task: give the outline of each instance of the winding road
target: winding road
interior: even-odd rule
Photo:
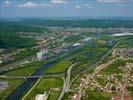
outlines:
[[[70,84],[71,72],[72,68],[78,63],[75,63],[73,64],[69,67],[67,71],[66,78],[64,79],[64,83],[63,87],[62,92],[61,92],[59,97],[58,100],[62,100],[62,99],[65,94],[65,93],[69,92]]]

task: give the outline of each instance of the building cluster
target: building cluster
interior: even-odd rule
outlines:
[[[32,49],[23,48],[19,48],[11,52],[9,52],[5,49],[0,49],[0,65],[10,63],[17,60],[19,59],[15,56],[18,54],[24,51],[27,51],[33,49],[31,48]]]
[[[124,97],[130,97],[129,92],[127,89],[127,87],[133,87],[133,72],[132,74],[133,68],[133,63],[127,63],[127,65],[122,67],[122,72],[120,73],[116,73],[108,74],[98,73],[91,75],[86,74],[82,76],[78,79],[78,83],[73,84],[75,91],[78,91],[73,95],[72,99],[73,98],[72,100],[81,100],[77,98],[80,98],[85,96],[85,94],[86,90],[90,89],[90,90],[99,92],[108,93],[112,93],[116,95],[116,97],[112,97],[112,100],[119,100],[115,98],[117,98],[117,95],[116,94],[120,95],[119,98],[123,92]],[[123,99],[126,100],[131,100],[129,99]],[[128,92],[125,92],[126,91]]]
[[[57,96],[60,91],[60,88],[50,88],[49,90],[44,92],[44,94],[36,94],[35,99],[36,100],[49,100],[49,96],[52,95],[56,95],[57,93]],[[55,98],[54,98],[55,100],[57,99]]]
[[[7,89],[9,86],[9,82],[7,81],[0,81],[0,92]]]
[[[10,54],[8,53],[7,52],[5,49],[0,49],[0,65],[10,62]]]
[[[91,90],[97,90],[98,91],[107,93],[116,92],[120,91],[120,90],[122,86],[122,80],[120,80],[116,77],[120,77],[123,75],[121,74],[104,75],[99,75],[101,74],[93,76],[92,76],[89,81],[90,84],[88,85]]]
[[[122,58],[133,58],[133,48],[122,48],[118,49],[118,48],[113,51],[113,56],[120,56]]]
[[[49,27],[50,30],[58,32],[60,31],[64,32],[66,31],[70,32],[68,31],[75,32],[88,32],[99,33],[103,32],[102,33],[106,32],[109,33],[116,33],[129,32],[133,32],[133,28],[122,28],[124,27],[116,28],[110,28],[112,27],[108,28],[72,28],[68,27],[70,28],[55,27]]]
[[[41,50],[41,51],[37,53],[37,59],[39,60],[43,60],[48,58],[49,57],[48,50],[44,49],[45,50]]]
[[[45,91],[44,94],[37,94],[35,98],[35,100],[47,100],[48,98],[48,93],[47,95]]]

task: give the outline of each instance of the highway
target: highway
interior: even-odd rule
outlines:
[[[62,100],[62,99],[65,94],[65,93],[69,92],[69,88],[70,88],[72,82],[70,82],[71,75],[71,71],[73,67],[74,66],[79,62],[72,64],[68,69],[66,75],[65,80],[64,78],[64,83],[63,88],[58,99],[58,100]],[[19,68],[18,65],[20,65],[20,63],[24,62],[25,61],[34,59],[35,61],[35,55],[30,57],[29,57],[21,60],[17,62],[11,63],[13,64],[6,65],[0,68],[0,72],[5,71],[10,69]],[[44,76],[39,75],[27,76],[2,76],[1,74],[0,78],[10,78],[14,79],[12,78],[16,79],[14,78],[18,79],[16,78],[23,79],[37,79],[41,77],[58,77],[58,75],[54,75]],[[119,41],[107,54],[103,56],[103,57],[98,63],[94,64],[95,66],[98,65],[98,64],[104,62],[102,61],[108,57],[108,56],[119,43]],[[42,73],[40,71],[37,73]],[[81,74],[80,72],[78,76]],[[21,67],[23,66],[19,66]],[[13,66],[15,67],[12,67]]]
[[[40,76],[42,75],[32,76],[12,76],[0,75],[0,78],[5,79],[34,79],[42,77],[42,78],[45,77],[45,78],[48,77],[58,77],[62,74],[54,74],[52,75],[48,75]]]
[[[76,64],[73,64],[69,67],[67,71],[66,78],[64,79],[64,83],[63,88],[58,99],[58,100],[62,100],[62,99],[65,94],[65,93],[69,92],[70,84],[71,72],[72,68],[78,63],[74,63]]]

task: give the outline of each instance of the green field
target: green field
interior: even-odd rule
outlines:
[[[86,95],[84,99],[82,100],[110,100],[111,98],[111,94],[99,92],[96,92],[89,90],[86,92]]]
[[[111,100],[112,94],[100,92],[96,92],[91,90],[87,90],[85,96],[80,99],[83,100]],[[74,93],[72,92],[70,92],[66,94],[65,95],[63,99],[64,100],[71,100],[72,96],[74,96]]]
[[[5,90],[1,92],[0,93],[0,100],[5,100],[17,87],[25,81],[22,79],[0,79],[2,81],[9,81],[9,87]]]
[[[133,36],[128,36],[122,41],[121,42],[118,46],[118,48],[133,48],[133,44],[132,46],[133,40]],[[119,36],[119,38],[120,38],[120,37]]]
[[[79,74],[80,73],[93,67],[94,67],[94,66],[97,62],[101,60],[102,56],[106,54],[109,50],[109,48],[101,47],[93,47],[91,48],[87,48],[85,49],[84,47],[83,52],[85,52],[81,54],[81,55],[80,57],[78,53],[78,57],[77,55],[76,60],[80,61],[80,63],[73,67],[72,72],[72,78],[73,78]]]
[[[25,100],[34,100],[34,99],[37,93],[38,94],[43,94],[45,91],[48,95],[49,93],[49,99],[47,100],[57,100],[58,97],[60,93],[61,89],[63,85],[63,81],[61,79],[57,78],[42,78],[35,88],[34,88],[26,98]]]
[[[73,92],[68,92],[70,93],[66,93],[63,98],[62,100],[73,100],[71,99],[72,97],[75,93]]]
[[[71,65],[71,62],[69,61],[63,61],[61,62],[60,62],[57,64],[49,68],[47,71],[48,74],[53,73],[58,73],[65,72],[67,68]]]
[[[133,86],[128,86],[127,88],[133,99]]]
[[[35,62],[27,65],[23,68],[16,69],[9,71],[6,73],[5,74],[5,75],[12,76],[24,76],[31,75],[45,63],[43,62]]]
[[[80,35],[72,35],[68,37],[65,39],[65,42],[70,43],[75,43],[84,38]]]
[[[119,59],[117,60],[112,64],[111,64],[105,68],[101,71],[102,74],[106,74],[109,75],[117,73],[118,75],[118,73],[122,73],[122,69],[120,69],[120,67],[124,67],[126,65],[126,61],[124,60]]]

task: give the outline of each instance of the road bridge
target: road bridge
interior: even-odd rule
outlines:
[[[38,76],[10,76],[4,75],[0,75],[0,78],[7,79],[34,79],[42,77],[42,78],[45,77],[43,78],[54,77],[58,77],[62,74],[56,74],[58,75],[53,74],[55,75],[50,75]]]

